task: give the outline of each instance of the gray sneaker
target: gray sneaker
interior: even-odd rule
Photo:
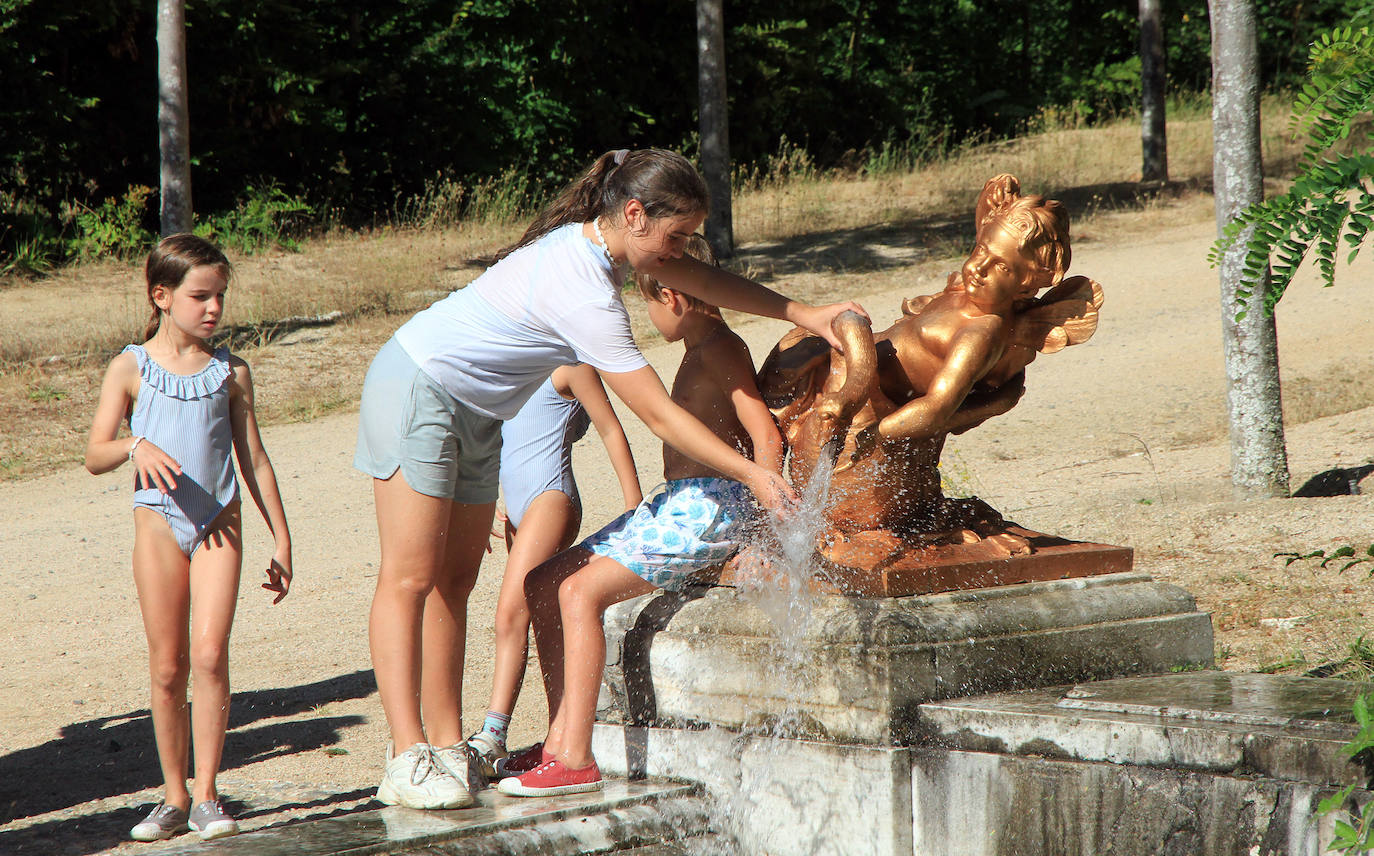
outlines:
[[[130,830],[130,835],[133,840],[148,842],[168,839],[188,830],[188,816],[185,810],[162,802],[152,809],[150,813]]]
[[[217,799],[204,801],[196,805],[189,814],[189,826],[197,832],[202,840],[207,840],[234,835],[240,832],[237,823],[225,810],[221,801]]]
[[[484,730],[474,734],[467,739],[467,745],[473,752],[475,761],[480,764],[482,775],[488,780],[496,778],[496,764],[501,760],[507,757],[507,749],[490,733]]]

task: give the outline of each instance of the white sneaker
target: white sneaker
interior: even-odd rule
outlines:
[[[508,753],[505,747],[489,731],[483,730],[474,734],[467,739],[467,744],[473,751],[476,760],[480,766],[482,775],[488,779],[494,779],[497,774],[496,766],[497,762],[507,757]]]
[[[441,748],[435,747],[434,752],[440,763],[457,781],[466,783],[470,793],[484,789],[487,784],[474,750],[464,742]]]
[[[438,809],[463,808],[474,801],[465,781],[457,780],[438,758],[434,749],[429,744],[417,743],[404,752],[387,762],[383,778],[377,792],[377,799],[387,805],[397,805],[418,809]]]

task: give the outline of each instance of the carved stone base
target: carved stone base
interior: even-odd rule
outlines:
[[[821,549],[818,563],[821,571],[809,581],[811,590],[822,593],[866,597],[897,597],[1126,572],[1132,569],[1133,550],[1127,547],[1072,541],[1011,525],[1003,526],[1001,534],[988,537],[969,532],[965,540],[952,532],[923,546],[913,546],[910,539],[882,530],[837,537]],[[757,586],[776,573],[752,551],[745,551],[731,560],[722,571],[717,584],[731,586]]]
[[[599,716],[602,721],[644,725],[714,725],[771,730],[782,723],[790,733],[832,740],[893,744],[908,743],[916,729],[917,705],[928,701],[984,693],[1211,665],[1213,656],[1212,624],[1187,592],[1139,573],[1119,573],[924,596],[873,598],[817,595],[805,627],[786,643],[769,617],[740,591],[727,587],[698,588],[685,594],[662,592],[618,604],[606,613],[607,658]]]

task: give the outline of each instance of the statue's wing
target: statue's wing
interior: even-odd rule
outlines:
[[[1103,302],[1103,290],[1098,283],[1083,276],[1075,276],[1066,279],[1037,299],[1033,305],[1017,314],[1010,339],[1010,346],[1032,349],[1046,354],[1056,352],[1070,345],[1079,344],[1091,338],[1097,327],[1099,310]]]

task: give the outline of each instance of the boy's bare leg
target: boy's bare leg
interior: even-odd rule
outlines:
[[[584,567],[595,555],[583,548],[572,548],[555,556],[528,573],[525,578],[524,588],[539,658],[541,676],[544,683],[550,718],[550,734],[545,740],[545,749],[551,751],[552,723],[557,720],[563,696],[564,672],[564,632],[558,597],[559,586],[569,576]]]
[[[564,653],[564,681],[562,701],[546,747],[569,769],[580,769],[592,764],[591,739],[597,698],[605,660],[606,641],[602,621],[605,610],[615,603],[637,596],[654,592],[656,588],[619,563],[604,556],[595,556],[582,568],[564,579],[557,590],[563,625]]]

